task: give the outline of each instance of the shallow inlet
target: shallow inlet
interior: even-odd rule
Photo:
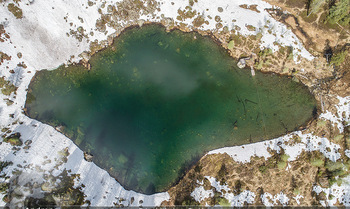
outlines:
[[[115,41],[113,45],[94,55],[90,60],[91,67],[90,71],[79,65],[72,65],[67,68],[61,67],[52,71],[42,70],[36,74],[30,85],[26,103],[27,113],[30,117],[54,126],[61,126],[62,132],[73,140],[81,149],[94,155],[93,161],[106,170],[122,184],[125,188],[148,194],[164,191],[174,184],[189,166],[210,150],[227,146],[240,145],[270,139],[297,129],[311,118],[316,104],[315,100],[306,87],[285,77],[257,72],[255,77],[250,76],[250,70],[237,68],[236,63],[227,52],[208,37],[204,37],[195,32],[185,33],[177,30],[167,33],[164,27],[157,25],[147,25],[142,27],[125,30]]]

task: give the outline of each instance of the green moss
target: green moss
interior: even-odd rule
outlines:
[[[300,189],[298,188],[294,188],[293,193],[295,195],[299,195],[300,193]]]
[[[21,146],[23,143],[20,138],[21,135],[18,133],[13,133],[15,134],[11,134],[8,138],[7,136],[4,140],[4,142],[9,143],[13,146]]]
[[[285,162],[287,162],[290,157],[290,156],[286,154],[282,154],[281,156],[281,160]]]
[[[336,181],[337,185],[340,186],[341,186],[342,182],[343,182],[342,178],[338,178]]]
[[[344,137],[344,135],[340,134],[336,136],[335,135],[334,140],[336,142],[340,142]]]
[[[265,172],[266,174],[267,167],[263,165],[259,167],[259,171],[264,174]]]
[[[323,127],[327,124],[327,121],[323,120],[318,120],[317,123],[317,127],[320,127],[318,128]]]
[[[227,207],[231,206],[231,205],[227,199],[222,197],[222,198],[219,199],[218,202],[220,206]]]
[[[231,35],[230,39],[231,37],[231,41],[233,41],[235,45],[239,45],[242,44],[243,40],[241,39],[244,38],[239,36],[239,35],[232,34],[234,35]]]
[[[232,50],[234,47],[234,42],[232,39],[228,44],[228,46],[227,46],[229,50]]]
[[[286,168],[287,164],[285,161],[279,161],[278,163],[277,161],[277,166],[279,170],[284,170]]]
[[[342,162],[338,161],[335,162],[331,161],[327,161],[325,168],[329,170],[330,171],[335,171],[343,168],[344,166]]]
[[[13,3],[9,3],[11,4],[8,4],[8,9],[17,19],[21,19],[23,16],[22,10],[14,4]]]
[[[267,56],[272,54],[273,52],[271,48],[265,48],[265,49],[260,51],[258,55],[263,59],[265,59]]]
[[[312,165],[316,167],[324,167],[324,160],[315,158],[310,160],[311,165]]]
[[[330,187],[337,182],[337,180],[333,178],[329,178],[328,181]]]
[[[258,70],[262,69],[264,63],[262,62],[264,61],[258,61],[260,62],[256,62],[254,67],[256,67],[254,68]]]
[[[347,56],[347,51],[345,50],[343,50],[334,54],[333,55],[331,59],[330,64],[333,64],[337,66],[341,65],[345,60],[346,54]]]
[[[3,94],[8,96],[11,95],[12,92],[16,92],[17,89],[18,88],[13,85],[6,85],[5,88],[4,88],[1,90]]]

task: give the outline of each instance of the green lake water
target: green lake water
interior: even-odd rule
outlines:
[[[191,165],[208,151],[221,147],[245,144],[274,138],[296,129],[311,119],[317,103],[306,87],[285,77],[257,72],[255,77],[251,76],[250,69],[238,69],[236,63],[223,48],[219,46],[208,37],[204,37],[196,33],[184,33],[177,30],[167,33],[164,28],[158,25],[147,25],[140,28],[127,29],[117,38],[112,46],[94,55],[90,60],[91,67],[90,71],[79,65],[72,65],[66,68],[62,67],[52,71],[42,70],[36,74],[30,85],[26,103],[27,113],[30,117],[54,126],[62,126],[63,133],[69,137],[83,150],[93,154],[95,163],[106,170],[122,184],[125,188],[148,194],[166,190],[178,180]]]

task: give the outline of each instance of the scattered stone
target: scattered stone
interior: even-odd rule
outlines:
[[[55,127],[56,130],[60,132],[62,132],[62,131],[64,127],[62,126],[59,126]]]
[[[140,26],[138,27],[142,27],[142,26],[145,22],[145,20],[141,19],[137,21],[137,24]]]
[[[48,182],[44,182],[46,183],[42,184],[41,188],[43,192],[44,191],[51,192],[52,190],[52,188],[50,188],[50,184]]]
[[[93,156],[93,155],[87,152],[84,152],[84,159],[89,162],[92,162]]]
[[[26,140],[24,144],[28,146],[29,145],[32,143],[32,140]]]
[[[246,65],[246,63],[245,58],[241,58],[237,64],[237,66],[241,69],[245,67]]]

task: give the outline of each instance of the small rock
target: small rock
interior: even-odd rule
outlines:
[[[318,180],[319,183],[321,187],[326,188],[330,187],[329,186],[329,182],[327,177],[320,177]]]
[[[139,27],[143,27],[142,26],[145,22],[145,20],[141,19],[140,18],[137,22],[137,25],[138,23]]]
[[[62,132],[63,128],[63,126],[58,126],[54,128],[56,129],[56,130],[60,132]]]
[[[88,61],[91,57],[89,53],[85,51],[80,54],[80,56],[85,60],[83,61]]]
[[[32,142],[32,140],[26,140],[24,144],[26,145],[30,145]]]
[[[242,58],[242,60],[241,58],[237,64],[237,66],[241,69],[245,67],[246,66],[246,62],[244,58]]]
[[[86,152],[84,152],[84,159],[89,162],[91,162],[93,158],[93,155]]]
[[[44,182],[46,183],[42,184],[41,188],[43,192],[44,191],[51,192],[52,190],[52,188],[51,188],[49,183],[48,182]]]

